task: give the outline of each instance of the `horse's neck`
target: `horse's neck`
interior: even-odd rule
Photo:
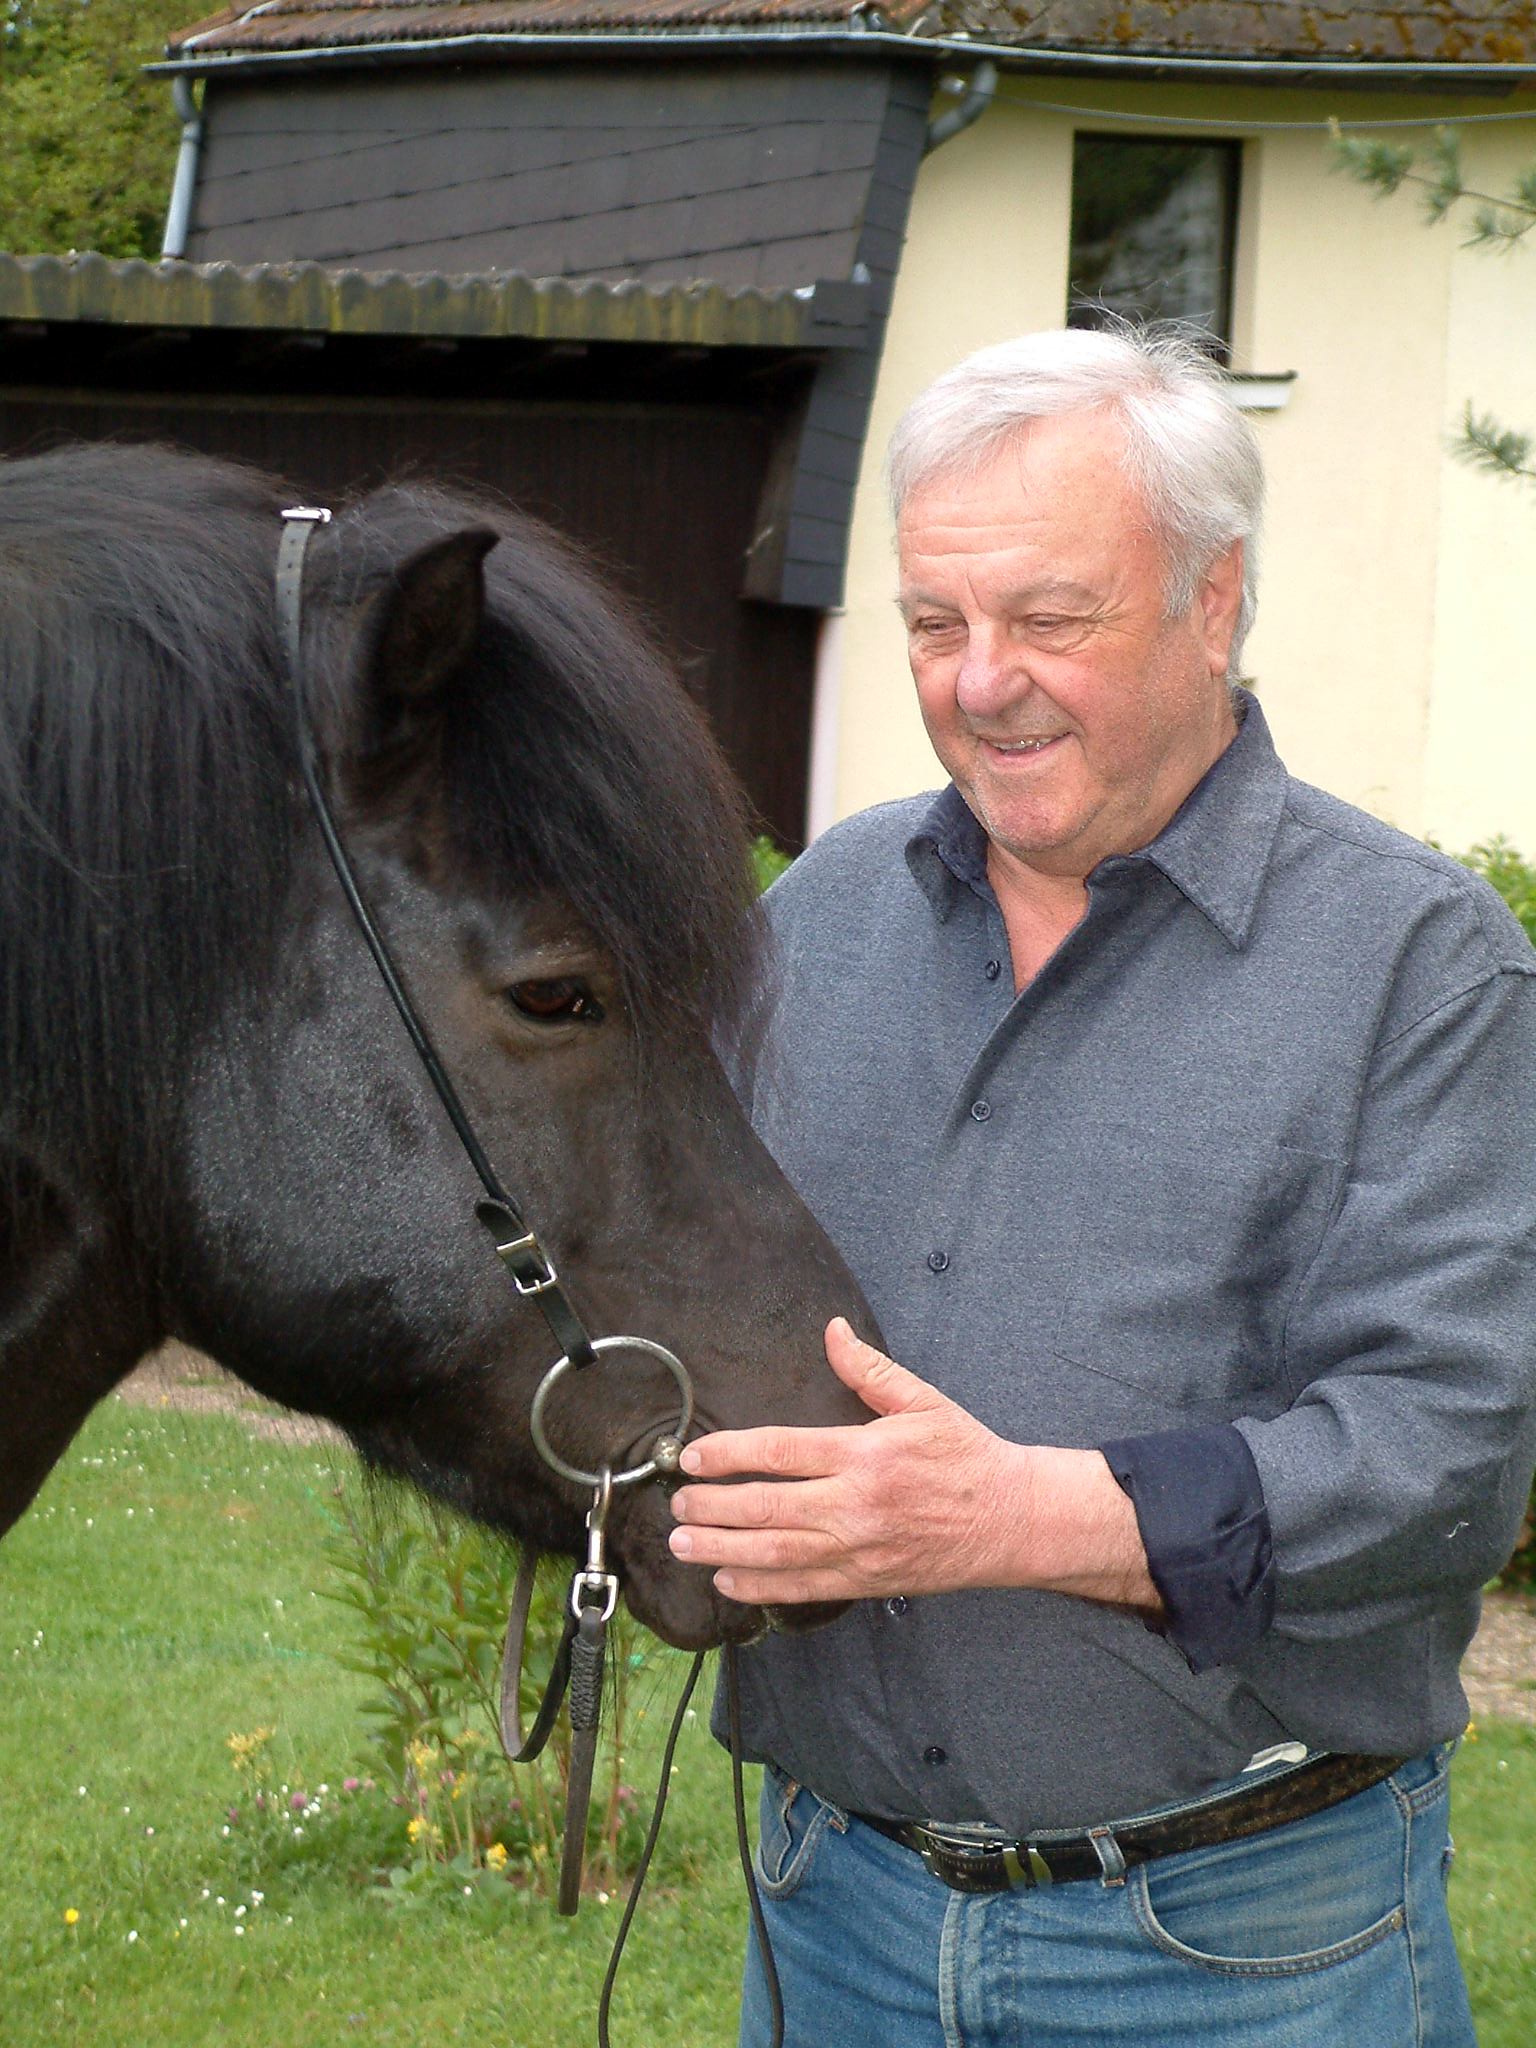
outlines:
[[[23,1227],[0,1215],[0,1416],[0,1536],[19,1518],[94,1405],[132,1368],[159,1335],[128,1275],[128,1262],[108,1233],[44,1219]]]

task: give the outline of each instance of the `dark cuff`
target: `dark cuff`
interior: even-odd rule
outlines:
[[[1109,1442],[1099,1447],[1118,1483],[1133,1501],[1150,1572],[1167,1614],[1162,1627],[1196,1672],[1228,1662],[1258,1641],[1270,1628],[1274,1606],[1271,1532],[1260,1476],[1245,1438],[1230,1424],[1167,1431]]]

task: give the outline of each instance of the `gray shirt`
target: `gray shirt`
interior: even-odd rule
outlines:
[[[1018,1834],[1129,1814],[1229,1777],[1271,1743],[1412,1755],[1465,1724],[1457,1664],[1477,1620],[1479,1587],[1508,1556],[1536,1459],[1536,955],[1494,891],[1452,861],[1287,775],[1252,702],[1237,739],[1152,845],[1094,869],[1086,917],[1019,996],[975,821],[953,795],[883,805],[826,834],[769,897],[781,964],[768,1053],[750,1095],[754,1122],[865,1288],[893,1355],[1011,1440],[1084,1447],[1190,1429],[1242,1433],[1261,1483],[1274,1551],[1263,1634],[1203,1670],[1134,1614],[1065,1596],[1009,1589],[860,1603],[815,1635],[769,1637],[742,1660],[747,1747],[844,1807],[888,1816],[986,1820]]]

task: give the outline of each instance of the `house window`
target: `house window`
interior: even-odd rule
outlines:
[[[1082,327],[1102,326],[1110,313],[1137,319],[1178,319],[1196,322],[1216,337],[1224,361],[1231,341],[1231,289],[1241,144],[1080,133],[1074,140],[1068,325]]]

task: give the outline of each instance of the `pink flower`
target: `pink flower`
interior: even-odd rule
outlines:
[[[307,1804],[307,1795],[302,1792],[295,1792],[290,1797],[290,1809],[295,1812],[302,1812]]]
[[[360,1787],[361,1781],[356,1777],[349,1777],[344,1780],[343,1790],[349,1793],[357,1791]]]

